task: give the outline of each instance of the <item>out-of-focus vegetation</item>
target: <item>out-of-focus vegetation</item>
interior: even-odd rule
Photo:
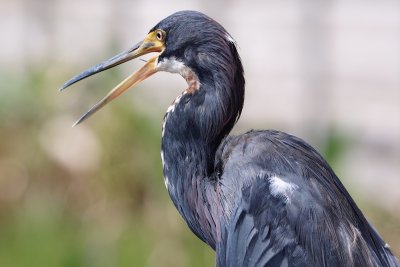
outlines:
[[[0,79],[0,266],[16,267],[69,266],[101,267],[120,266],[214,266],[214,253],[190,232],[169,199],[162,178],[160,156],[162,110],[157,118],[136,110],[129,97],[123,97],[103,110],[89,121],[74,128],[70,128],[76,118],[123,77],[113,69],[95,79],[90,79],[83,84],[79,93],[71,93],[78,88],[73,88],[62,94],[56,91],[66,76],[51,68],[17,73],[2,73]],[[399,251],[400,230],[396,219],[368,202],[362,201],[352,194],[378,230],[393,247],[394,251]],[[333,135],[326,138],[325,155],[340,175],[340,158],[343,151],[351,142],[337,131],[329,131]],[[92,90],[88,88],[103,88],[100,90]]]
[[[163,184],[160,158],[161,116],[156,118],[135,111],[128,98],[119,100],[119,104],[109,105],[97,123],[93,120],[71,129],[72,122],[104,91],[89,90],[78,94],[67,92],[61,94],[56,91],[65,77],[50,69],[43,69],[16,74],[2,73],[0,80],[0,266],[14,267],[71,266],[99,267],[120,266],[212,266],[214,262],[213,252],[190,232],[170,201]],[[110,71],[101,78],[88,81],[88,87],[100,87],[107,91],[121,79],[117,72]],[[71,101],[72,95],[80,96]],[[84,96],[91,100],[85,101]]]

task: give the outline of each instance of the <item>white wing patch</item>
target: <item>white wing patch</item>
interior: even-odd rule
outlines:
[[[268,179],[270,183],[270,190],[271,194],[275,197],[282,197],[282,196],[287,200],[285,201],[290,202],[290,198],[291,194],[294,190],[298,189],[298,185],[288,182],[285,181],[277,176],[272,176],[268,178]]]

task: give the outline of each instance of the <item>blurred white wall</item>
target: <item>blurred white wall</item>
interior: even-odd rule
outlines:
[[[248,128],[274,128],[287,131],[302,137],[315,145],[319,144],[318,136],[323,136],[334,126],[353,137],[356,141],[342,160],[340,174],[366,196],[375,198],[381,205],[393,211],[399,211],[400,165],[400,1],[388,0],[288,1],[284,0],[256,1],[183,1],[81,0],[32,0],[3,0],[0,9],[0,71],[5,73],[13,71],[23,72],[33,67],[45,67],[73,74],[128,47],[142,38],[155,23],[177,10],[192,9],[204,12],[223,24],[237,41],[245,68],[247,83],[246,105],[238,128],[242,131]],[[167,74],[162,74],[145,82],[150,89],[146,91],[136,91],[133,97],[138,105],[147,106],[139,102],[153,98],[161,109],[166,108],[177,93],[185,88],[184,80]],[[139,61],[121,67],[127,74],[140,65]]]

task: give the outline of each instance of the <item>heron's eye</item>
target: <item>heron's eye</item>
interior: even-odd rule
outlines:
[[[165,33],[163,31],[159,30],[157,30],[156,33],[156,37],[159,41],[163,41],[165,37]]]

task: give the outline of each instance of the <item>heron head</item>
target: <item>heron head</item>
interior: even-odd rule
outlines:
[[[233,40],[221,25],[202,13],[194,11],[180,11],[169,16],[160,22],[150,30],[144,40],[136,44],[131,48],[80,73],[68,81],[61,87],[60,92],[71,85],[90,76],[149,53],[156,53],[156,55],[146,62],[146,64],[129,76],[114,88],[75,123],[75,125],[83,121],[93,114],[109,102],[117,97],[127,90],[159,71],[165,71],[175,73],[179,73],[183,76],[188,75],[188,70],[198,78],[197,75],[205,76],[217,70],[219,63],[222,67],[224,62],[219,62],[223,53],[229,50],[229,45],[232,45]]]

